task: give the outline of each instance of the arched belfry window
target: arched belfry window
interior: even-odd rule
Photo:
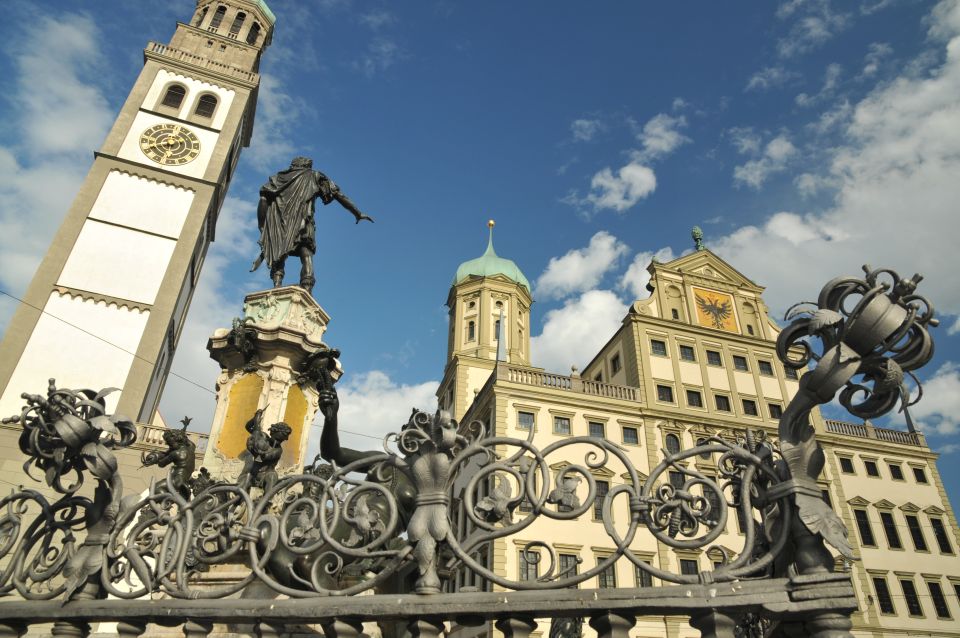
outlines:
[[[162,106],[174,108],[180,108],[186,94],[186,90],[184,86],[177,84],[172,84],[167,89],[161,102]]]
[[[240,31],[247,14],[243,12],[238,12],[229,30],[230,37],[236,37]]]
[[[680,440],[678,436],[672,433],[666,435],[665,440],[665,446],[668,453],[672,455],[678,454],[681,450]]]
[[[204,7],[198,14],[197,18],[195,21],[194,25],[199,27],[202,23],[208,11],[208,7]]]
[[[215,30],[220,26],[222,22],[226,12],[226,6],[218,6],[213,16],[210,24],[210,28]]]
[[[250,28],[246,37],[246,43],[252,45],[256,44],[258,39],[261,28],[259,24],[255,22]]]
[[[195,115],[202,117],[208,118],[212,117],[216,109],[218,101],[216,97],[210,94],[204,94],[199,99],[195,111]]]

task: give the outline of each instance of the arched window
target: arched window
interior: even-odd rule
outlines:
[[[229,30],[229,34],[235,38],[240,31],[247,14],[243,12],[238,12]]]
[[[475,323],[473,320],[468,323],[467,338],[468,341],[474,341],[476,336]]]
[[[697,447],[708,444],[707,438],[701,437],[697,439],[696,443]],[[708,452],[704,452],[699,454],[700,458],[707,460],[711,459],[712,453]]]
[[[195,21],[194,26],[200,26],[202,23],[208,11],[208,7],[204,7],[199,13]]]
[[[680,440],[678,436],[672,433],[666,435],[665,440],[665,445],[667,452],[671,455],[677,454],[681,451]]]
[[[500,321],[499,319],[495,321],[494,336],[494,340],[499,340],[500,338]]]
[[[212,117],[216,109],[218,101],[216,97],[210,94],[205,94],[200,97],[195,110],[195,114],[198,116],[208,118]]]
[[[167,89],[161,102],[162,106],[174,108],[179,108],[181,105],[186,94],[186,90],[184,86],[177,84],[172,84]]]
[[[212,18],[210,25],[210,29],[217,29],[221,24],[225,15],[226,11],[226,6],[219,6],[216,10]]]
[[[246,37],[246,43],[252,45],[253,45],[257,42],[261,28],[259,24],[255,22],[250,28]]]

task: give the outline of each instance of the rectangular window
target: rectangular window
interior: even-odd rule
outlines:
[[[880,475],[878,467],[875,461],[869,460],[864,460],[864,464],[865,470],[867,475],[873,477],[879,477]]]
[[[916,482],[922,484],[927,484],[927,478],[924,469],[920,467],[913,467],[912,469]]]
[[[715,395],[716,408],[718,411],[729,412],[731,411],[731,405],[729,397],[722,395]]]
[[[594,520],[602,520],[603,502],[609,491],[609,482],[604,480],[596,480],[596,495],[593,507],[593,516]]]
[[[568,578],[578,575],[579,556],[572,554],[567,554],[561,553],[559,556],[559,578]],[[571,585],[571,587],[575,587],[578,585]]]
[[[889,547],[892,549],[902,549],[903,547],[897,528],[895,521],[891,512],[880,512],[880,516]]]
[[[677,471],[669,471],[669,481],[672,486],[677,489],[682,489],[685,481],[684,476],[681,472]]]
[[[632,427],[624,426],[622,429],[622,433],[623,443],[628,444],[634,445],[638,445],[639,443],[638,431],[636,427]]]
[[[570,424],[570,420],[568,417],[558,416],[554,416],[554,425],[553,430],[555,434],[560,434],[569,435],[571,432]]]
[[[617,588],[616,567],[615,562],[598,574],[598,584],[599,588]],[[597,563],[599,564],[608,557],[597,557]]]
[[[672,403],[674,399],[673,398],[673,391],[672,387],[663,385],[657,385],[657,396],[659,401],[664,402]]]
[[[900,582],[901,586],[908,608],[909,615],[914,616],[922,616],[923,614],[919,598],[913,580],[901,579]]]
[[[953,554],[953,549],[942,519],[930,517],[930,519],[932,528],[938,545],[941,552],[945,554]]]
[[[693,559],[680,559],[680,569],[682,575],[696,575],[699,573],[698,562]]]
[[[892,463],[888,465],[892,479],[901,481],[905,480],[902,468],[899,464],[894,464]]]
[[[635,574],[636,587],[651,587],[653,583],[651,574],[635,564],[634,568]],[[646,564],[650,566],[650,561],[640,561]]]
[[[702,489],[703,495],[710,507],[709,514],[706,518],[715,521],[719,520],[721,509],[720,496],[712,489],[703,485]],[[716,477],[712,476],[707,477],[712,483],[717,483]]]
[[[733,355],[733,360],[735,369],[739,371],[748,372],[749,368],[748,363],[746,357],[738,355]]]
[[[699,391],[691,390],[686,390],[687,401],[688,405],[692,407],[702,408],[703,406],[702,396]]]
[[[651,340],[651,350],[652,354],[660,356],[667,356],[667,352],[666,343],[660,340]]]
[[[945,597],[942,589],[939,583],[937,582],[928,581],[927,584],[936,612],[938,618],[947,619],[951,618]]]
[[[603,377],[602,372],[598,372],[594,378],[594,381],[598,382],[602,382],[603,381]]]
[[[760,374],[766,376],[774,376],[774,372],[772,363],[770,361],[760,360],[758,362],[758,369]]]
[[[878,603],[881,613],[886,614],[895,614],[895,610],[888,586],[885,577],[875,576],[872,578]]]
[[[796,369],[789,367],[785,366],[785,374],[786,378],[794,380],[798,380],[798,373]]]
[[[752,416],[757,416],[758,412],[757,405],[755,401],[747,399],[743,399],[743,406],[744,414]]]
[[[875,547],[876,543],[866,510],[855,509],[854,514],[862,545],[867,546]]]
[[[841,470],[844,473],[850,474],[854,474],[855,472],[852,459],[848,457],[838,457]]]
[[[679,350],[681,359],[686,361],[695,362],[696,360],[695,352],[693,347],[688,345],[680,345]]]
[[[620,370],[622,366],[620,357],[619,353],[614,355],[611,359],[611,373],[616,374]]]
[[[531,551],[529,552],[519,551],[520,581],[536,581],[538,577],[539,553]]]
[[[671,308],[671,313],[672,319],[677,320],[679,320],[679,313],[677,309],[673,308],[672,310]]]
[[[768,407],[771,418],[778,419],[782,417],[783,410],[780,404],[770,403]]]
[[[520,411],[518,414],[518,425],[519,429],[527,430],[531,430],[534,428],[535,420],[535,416],[533,413]]]
[[[708,350],[706,351],[707,361],[708,365],[717,366],[722,366],[722,357],[719,351]]]
[[[589,432],[590,437],[605,438],[605,427],[604,423],[598,422],[589,422],[588,424]]]
[[[927,551],[928,547],[926,543],[918,517],[910,514],[906,514],[905,518],[912,540],[914,546],[917,551]]]

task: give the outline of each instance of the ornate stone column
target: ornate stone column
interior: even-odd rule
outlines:
[[[244,452],[248,433],[245,426],[258,409],[263,409],[262,425],[265,431],[274,423],[284,421],[293,429],[277,469],[280,476],[302,471],[311,424],[318,409],[318,397],[315,385],[304,377],[310,356],[327,348],[321,339],[331,318],[312,296],[296,285],[251,293],[244,299],[244,317],[235,320],[232,329],[221,328],[215,331],[207,346],[210,356],[221,365],[221,373],[217,381],[217,404],[208,445],[204,458],[204,465],[215,479],[235,480],[244,465],[240,455]]]

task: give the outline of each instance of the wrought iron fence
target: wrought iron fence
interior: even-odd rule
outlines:
[[[235,484],[217,483],[202,471],[193,477],[191,443],[171,432],[166,438],[171,475],[143,496],[124,493],[113,450],[134,444],[137,430],[129,420],[106,413],[104,393],[58,389],[52,379],[45,395],[23,395],[26,406],[13,420],[23,428],[19,443],[29,476],[37,472],[59,498],[53,501],[37,490],[19,489],[0,501],[0,635],[21,635],[31,623],[54,622],[54,634],[85,636],[94,620],[119,620],[121,635],[140,635],[149,623],[182,624],[189,636],[207,635],[215,622],[254,622],[260,635],[274,635],[295,622],[320,624],[329,635],[357,635],[360,620],[402,621],[413,635],[439,634],[445,620],[467,625],[492,620],[506,635],[528,635],[536,617],[585,618],[603,636],[624,636],[639,614],[685,614],[704,636],[779,635],[847,636],[856,599],[848,575],[833,573],[834,560],[824,541],[846,558],[855,559],[842,521],[821,498],[816,483],[824,458],[808,420],[810,410],[836,396],[856,415],[873,418],[910,396],[903,380],[933,354],[927,325],[936,325],[931,305],[913,292],[918,280],[866,268],[866,277],[836,279],[825,287],[817,304],[791,309],[792,324],[781,333],[777,349],[786,366],[810,369],[780,421],[777,443],[748,428],[736,441],[716,436],[665,458],[644,478],[622,447],[597,437],[565,438],[540,449],[529,440],[490,435],[482,422],[460,425],[444,413],[414,412],[405,426],[386,441],[383,452],[325,451],[334,463],[316,462],[301,474],[278,479],[264,451],[277,444],[251,419],[248,473]],[[598,513],[612,552],[583,573],[563,566],[551,544],[533,540],[520,549],[525,560],[545,566],[534,579],[512,579],[476,557],[498,539],[517,536],[539,520],[574,521]],[[679,575],[647,563],[632,548],[641,533],[675,549],[719,552],[722,558],[713,570]],[[619,559],[671,586],[638,589],[569,589],[603,573]],[[735,555],[715,544],[733,512],[747,520],[742,548]],[[328,428],[336,428],[336,395],[330,379],[317,381]],[[456,591],[451,575],[463,570],[503,591]],[[602,493],[593,472],[614,463],[623,469],[624,482]],[[717,478],[703,473],[689,460],[717,454]],[[255,586],[270,593],[236,600]],[[92,496],[81,495],[85,480],[95,480]],[[215,577],[227,565],[236,574],[229,579]],[[615,525],[613,507],[630,513]],[[370,589],[374,596],[352,597]]]

